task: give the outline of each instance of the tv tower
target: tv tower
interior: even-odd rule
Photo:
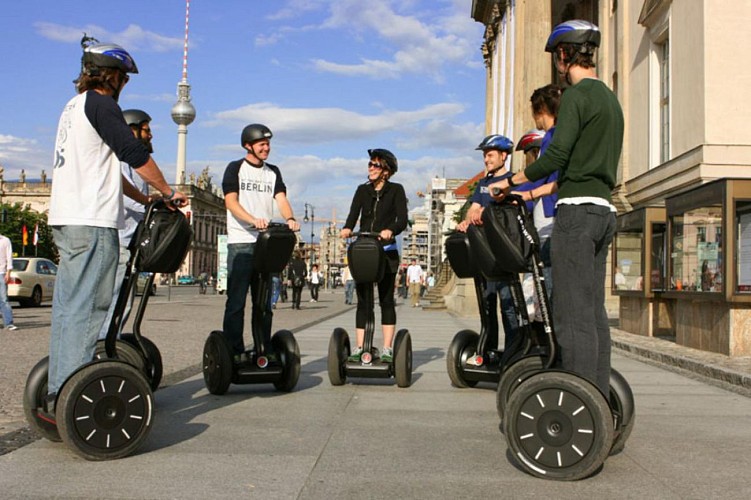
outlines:
[[[185,184],[187,126],[193,122],[196,116],[196,112],[194,107],[191,102],[190,89],[187,79],[188,37],[190,0],[186,0],[184,51],[183,60],[182,79],[177,86],[177,95],[178,99],[171,111],[171,116],[173,120],[178,126],[178,143],[176,173],[176,184]]]

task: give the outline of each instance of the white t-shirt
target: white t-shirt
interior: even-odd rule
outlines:
[[[422,278],[423,272],[421,266],[417,264],[414,264],[407,267],[407,279],[409,283],[420,283]]]
[[[254,166],[244,159],[230,163],[226,168],[223,183],[223,188],[225,196],[229,193],[238,193],[238,203],[253,217],[271,220],[274,213],[274,199],[277,194],[287,192],[280,172],[277,166],[266,163],[260,166]],[[228,209],[227,218],[228,244],[241,243],[254,243],[257,239],[258,232],[247,223],[236,218]]]

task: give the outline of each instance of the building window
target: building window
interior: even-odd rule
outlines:
[[[660,86],[660,99],[659,103],[660,113],[660,163],[664,163],[670,160],[670,76],[669,39],[666,37],[664,41],[658,45],[658,55]]]

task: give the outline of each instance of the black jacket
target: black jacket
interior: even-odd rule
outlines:
[[[370,182],[358,186],[352,201],[349,214],[343,228],[353,229],[359,217],[360,220],[360,231],[379,232],[385,229],[391,230],[394,236],[400,234],[407,226],[408,211],[406,195],[402,185],[386,181],[381,191],[376,191]]]
[[[293,258],[290,262],[287,269],[287,279],[294,283],[294,278],[297,277],[301,279],[304,283],[305,278],[307,275],[307,270],[305,264],[303,260],[299,258]]]

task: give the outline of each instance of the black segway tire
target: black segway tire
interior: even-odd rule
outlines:
[[[615,436],[609,455],[614,455],[619,453],[623,450],[628,439],[633,429],[635,418],[635,403],[633,393],[626,379],[616,370],[611,368],[609,401],[615,422],[614,430]]]
[[[211,394],[222,395],[226,393],[232,381],[233,373],[233,363],[231,351],[221,331],[213,331],[206,340],[203,352],[203,363],[202,368],[205,384]]]
[[[536,477],[566,481],[579,480],[590,476],[601,467],[608,455],[612,445],[614,433],[610,408],[605,398],[593,384],[571,373],[556,371],[544,371],[528,377],[511,395],[507,405],[503,424],[505,437],[512,455],[523,469]]]
[[[335,328],[330,339],[328,348],[327,369],[329,378],[331,385],[338,386],[345,384],[347,376],[346,365],[347,360],[351,352],[351,348],[349,338],[347,332],[342,328]]]
[[[40,436],[48,440],[60,443],[61,439],[57,425],[43,419],[39,415],[39,409],[43,407],[48,391],[48,381],[49,357],[43,357],[32,369],[28,375],[24,391],[23,406],[25,418],[31,429]]]
[[[530,376],[542,370],[544,367],[542,357],[535,355],[522,358],[511,364],[503,371],[496,392],[496,405],[499,418],[503,422],[504,414],[504,409],[507,404],[510,395],[519,385],[522,382]]]
[[[475,387],[478,382],[473,380],[466,380],[463,373],[463,368],[466,364],[466,360],[476,352],[479,341],[479,334],[471,330],[462,330],[455,335],[449,347],[447,355],[447,370],[451,383],[455,387],[460,388]]]
[[[153,391],[157,391],[163,376],[163,360],[160,352],[157,346],[148,338],[141,336],[140,339],[147,356],[149,363],[144,365],[144,373],[148,380]],[[136,339],[134,334],[123,334],[121,337],[123,341],[138,349]]]
[[[287,330],[280,330],[273,335],[271,339],[272,347],[279,357],[283,367],[281,378],[273,382],[276,389],[280,391],[287,392],[292,391],[298,382],[301,370],[301,365],[299,347],[293,334]]]
[[[145,364],[143,356],[139,348],[128,342],[123,339],[118,339],[116,342],[116,349],[117,359],[131,365],[145,373]],[[105,347],[105,340],[98,340],[96,344],[96,348],[94,356],[94,360],[106,360],[107,358]]]
[[[73,374],[64,384],[59,394],[56,411],[59,430],[63,441],[76,453],[87,460],[98,461],[122,458],[133,454],[142,444],[153,426],[153,395],[148,381],[140,370],[124,362],[112,360],[105,360],[86,365]]]
[[[394,341],[394,375],[398,387],[403,388],[411,387],[412,377],[412,348],[411,337],[407,329],[401,329],[396,334]]]

